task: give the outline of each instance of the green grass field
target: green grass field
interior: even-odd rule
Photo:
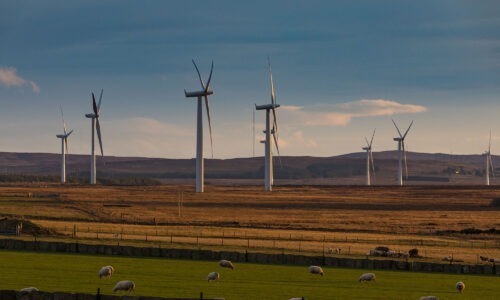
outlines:
[[[220,268],[216,261],[173,260],[169,259],[143,258],[24,252],[0,251],[0,289],[18,289],[29,286],[34,286],[44,291],[57,291],[95,293],[99,286],[104,294],[112,294],[112,288],[117,281],[127,279],[133,280],[136,284],[135,295],[171,297],[197,297],[201,291],[207,297],[223,297],[228,300],[235,299],[286,299],[303,296],[310,300],[317,299],[418,299],[424,295],[434,295],[442,299],[500,299],[500,278],[491,276],[461,275],[383,271],[377,270],[373,271],[377,276],[377,283],[358,283],[357,279],[365,270],[352,269],[324,268],[325,277],[307,274],[307,266],[264,265],[245,263],[237,263],[234,270]],[[116,271],[111,279],[99,279],[97,273],[101,266],[114,265]],[[222,274],[219,282],[207,283],[206,276],[212,270]],[[455,283],[461,279],[467,285],[464,294],[460,295],[455,289]]]

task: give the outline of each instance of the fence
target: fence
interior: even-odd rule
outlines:
[[[236,228],[232,229],[224,228],[197,229],[193,228],[186,230],[187,227],[130,225],[110,224],[102,225],[81,223],[70,226],[65,223],[51,222],[50,227],[54,231],[76,239],[95,239],[118,244],[122,241],[146,242],[161,245],[175,244],[198,248],[207,247],[222,247],[230,249],[258,249],[270,252],[307,253],[322,255],[331,254],[336,247],[342,251],[336,254],[364,256],[373,247],[383,245],[388,246],[396,252],[405,253],[412,248],[418,247],[420,254],[427,258],[441,259],[446,256],[454,255],[458,259],[474,262],[479,262],[479,255],[487,256],[489,251],[494,253],[488,254],[497,256],[500,248],[500,240],[467,241],[458,239],[450,239],[431,237],[414,238],[408,237],[381,238],[376,235],[371,236],[366,234],[358,236],[352,234],[309,232],[293,232],[267,230],[264,232],[253,229]]]
[[[158,247],[144,247],[84,244],[76,242],[72,243],[40,241],[27,241],[16,239],[0,239],[0,249],[57,252],[78,253],[108,255],[115,255],[180,259],[190,259],[211,261],[225,259],[237,262],[247,262],[265,264],[283,264],[307,266],[312,265],[317,265],[348,268],[379,269],[409,271],[478,274],[492,274],[500,276],[500,268],[493,264],[476,265],[451,263],[444,264],[431,262],[378,259],[361,259],[326,256],[312,256],[292,254],[275,254],[252,252],[220,251],[164,248]]]

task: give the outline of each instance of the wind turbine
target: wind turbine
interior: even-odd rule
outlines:
[[[368,140],[365,136],[365,142],[366,140],[367,147],[363,147],[362,149],[366,151],[367,155],[366,170],[366,185],[369,186],[371,185],[371,182],[370,165],[372,170],[373,175],[375,175],[375,170],[373,161],[372,146],[373,140],[375,133],[375,128],[374,130],[370,142],[368,142]]]
[[[405,132],[402,136],[401,132],[393,119],[392,120],[392,121],[398,132],[399,136],[399,137],[393,139],[393,140],[398,142],[398,181],[400,186],[403,186],[403,175],[402,160],[404,155],[405,170],[406,174],[406,178],[408,178],[408,172],[406,154],[405,145],[404,141],[413,123],[413,119],[409,126],[407,130]]]
[[[97,131],[98,140],[101,152],[101,156],[103,156],[103,149],[102,145],[101,132],[99,120],[99,116],[101,103],[103,92],[101,89],[99,100],[97,105],[93,91],[92,94],[93,113],[84,115],[92,120],[91,121],[91,165],[90,180],[90,184],[96,184],[96,168],[95,155],[94,132]]]
[[[486,165],[486,185],[489,186],[490,184],[490,167],[493,178],[494,176],[495,170],[493,164],[491,156],[491,129],[490,131],[489,142],[488,151],[487,151],[483,154],[486,158],[485,167]]]
[[[268,61],[269,67],[270,80],[271,94],[271,102],[272,103],[258,106],[256,104],[256,110],[266,110],[266,129],[264,132],[266,136],[264,144],[265,144],[265,191],[272,191],[273,179],[273,163],[271,139],[271,133],[274,141],[274,143],[279,157],[280,156],[278,144],[278,139],[277,135],[278,129],[277,123],[276,108],[280,107],[280,105],[276,103],[274,91],[274,87],[271,68],[270,61]],[[271,127],[271,110],[273,115],[273,124],[271,129]]]
[[[72,130],[68,132],[67,132],[63,114],[62,107],[60,107],[63,126],[63,134],[59,134],[55,136],[61,139],[61,155],[62,159],[61,164],[61,183],[65,183],[66,181],[66,154],[68,151],[68,144],[67,139],[71,134],[74,131]]]
[[[184,90],[186,98],[197,98],[198,101],[197,106],[197,137],[196,160],[196,192],[204,192],[204,169],[203,146],[203,132],[202,103],[202,98],[206,99],[205,100],[205,104],[207,112],[208,122],[209,127],[212,156],[213,158],[213,145],[211,123],[208,96],[213,94],[213,92],[210,88],[210,83],[212,75],[213,69],[213,62],[212,60],[211,69],[206,86],[202,79],[201,75],[197,66],[194,60],[192,60],[193,63],[198,75],[201,84],[202,90],[192,92],[188,92]]]

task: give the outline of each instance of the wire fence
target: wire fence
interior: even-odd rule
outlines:
[[[411,248],[418,248],[422,257],[439,259],[444,257],[455,256],[468,261],[479,261],[479,255],[493,255],[500,256],[500,241],[491,239],[479,240],[442,239],[433,237],[417,238],[399,237],[395,235],[394,238],[379,238],[366,235],[355,236],[332,233],[325,234],[317,233],[306,234],[302,233],[275,233],[271,232],[259,233],[252,231],[209,228],[204,230],[191,228],[185,229],[176,228],[174,229],[164,226],[137,227],[116,225],[112,226],[101,226],[78,224],[71,226],[67,224],[57,224],[49,228],[60,234],[76,239],[84,239],[105,240],[118,243],[122,242],[138,242],[155,243],[159,245],[180,244],[198,248],[209,247],[221,247],[245,249],[260,249],[275,252],[304,252],[325,255],[354,255],[363,256],[368,255],[369,250],[381,245],[390,247],[394,257],[404,257]]]

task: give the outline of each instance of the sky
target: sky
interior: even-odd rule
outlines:
[[[270,104],[268,56],[271,62],[277,103],[282,106],[277,110],[280,155],[285,156],[331,156],[360,151],[376,127],[373,151],[396,150],[396,133],[391,118],[404,130],[414,120],[406,141],[408,151],[457,154],[478,154],[487,150],[490,128],[492,132],[492,154],[500,152],[500,2],[494,0],[348,1],[175,1],[92,1],[0,1],[0,151],[60,153],[60,142],[55,135],[62,132],[60,106],[62,106],[67,127],[75,130],[69,139],[69,152],[75,154],[90,153],[90,121],[83,116],[92,111],[91,94],[104,89],[100,117],[105,155],[174,158],[191,158],[195,156],[196,130],[196,100],[184,98],[184,90],[199,90],[200,84],[191,60],[195,59],[203,77],[207,78],[213,60],[214,68],[211,84],[210,109],[212,121],[214,158],[263,156],[264,111],[254,111],[254,104]],[[211,157],[206,113],[204,119],[206,157]],[[252,131],[255,113],[255,139]]]

